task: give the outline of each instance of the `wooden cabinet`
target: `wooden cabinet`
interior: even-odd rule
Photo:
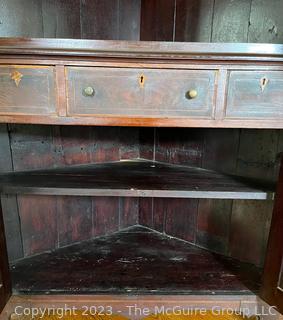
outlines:
[[[48,115],[56,113],[55,75],[54,67],[38,66],[5,65],[0,67],[0,115],[8,114],[33,115]]]
[[[262,71],[230,71],[228,79],[228,85],[227,102],[225,116],[227,118],[256,119],[266,119],[264,118],[274,119],[283,118],[283,71]]]
[[[212,118],[214,112],[216,71],[192,70],[181,70],[122,68],[84,68],[67,68],[68,104],[68,115],[88,115],[92,116],[99,115],[147,116],[170,116],[175,117],[179,116]]]
[[[78,125],[222,128],[283,128],[283,45],[216,44],[129,42],[109,41],[0,39],[0,123],[15,123],[63,125]],[[161,294],[172,292],[172,288],[176,283],[175,293],[190,300],[190,295],[203,293],[212,296],[219,294],[254,295],[255,300],[260,281],[251,276],[254,272],[243,278],[241,274],[247,268],[233,259],[224,260],[220,257],[191,247],[187,257],[175,257],[178,247],[172,247],[170,256],[163,255],[164,245],[162,238],[156,249],[157,262],[156,275],[162,267],[165,276],[153,277],[151,256],[146,257],[145,269],[139,264],[143,251],[136,251],[147,237],[156,238],[153,231],[141,230],[139,225],[132,234],[141,234],[142,242],[136,242],[132,251],[120,246],[123,232],[114,236],[114,254],[115,264],[110,256],[105,264],[109,269],[98,263],[102,249],[95,243],[96,253],[90,252],[91,262],[73,256],[73,250],[66,255],[63,251],[50,252],[50,263],[43,263],[40,256],[35,257],[33,269],[24,258],[13,270],[18,280],[17,292],[33,293],[35,281],[41,293],[51,292],[70,293],[79,292],[96,294],[107,293],[136,293],[156,293],[155,286],[162,284]],[[153,162],[142,162],[105,165],[98,168],[77,166],[66,169],[36,171],[0,177],[0,191],[4,193],[54,195],[153,197],[197,198],[259,200],[273,199],[274,191],[257,181],[228,176],[201,168],[183,169],[178,166],[166,166]],[[283,312],[282,300],[283,214],[283,175],[281,171],[275,201],[274,212],[261,296],[270,304],[275,304]],[[4,306],[11,292],[10,279],[2,219],[0,221],[0,307]],[[134,262],[132,270],[136,275],[136,270],[147,279],[148,287],[134,286],[133,278],[123,278],[127,282],[121,283],[121,277],[127,274],[127,253]],[[83,283],[73,270],[74,265],[81,271],[88,287],[80,287]],[[44,282],[40,282],[42,267],[47,270]],[[176,263],[184,272],[181,278],[176,273]],[[95,266],[99,268],[97,274],[89,276]],[[85,273],[85,263],[89,263],[90,271]],[[164,278],[169,274],[175,282],[171,282]],[[134,243],[136,237],[131,234],[129,242]],[[25,269],[34,277],[31,283]],[[62,264],[62,255],[69,270]],[[151,247],[146,247],[147,252],[151,253]],[[115,253],[122,255],[118,260]],[[167,272],[168,264],[173,267]],[[109,274],[113,282],[109,284]],[[227,283],[222,279],[227,276]],[[194,274],[189,273],[190,267]],[[23,282],[28,286],[22,287]]]

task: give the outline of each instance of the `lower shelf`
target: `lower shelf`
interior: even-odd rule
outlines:
[[[113,234],[60,249],[21,260],[11,267],[14,294],[46,294],[50,293],[67,294],[181,294],[257,294],[260,283],[260,271],[254,266],[204,250],[180,240],[174,239],[140,226],[136,226]]]

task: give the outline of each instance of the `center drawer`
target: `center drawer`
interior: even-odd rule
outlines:
[[[118,68],[110,68],[94,67],[90,68],[82,67],[66,67],[68,95],[68,115],[110,115],[133,116],[178,116],[201,117],[212,118],[214,114],[216,70],[173,70]]]

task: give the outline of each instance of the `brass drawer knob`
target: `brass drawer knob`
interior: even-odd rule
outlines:
[[[91,87],[90,86],[83,89],[83,94],[86,96],[94,96],[95,90]]]
[[[186,96],[187,99],[194,99],[196,98],[198,94],[197,90],[193,90],[195,89],[187,91]]]

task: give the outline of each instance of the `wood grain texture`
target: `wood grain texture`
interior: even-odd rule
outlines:
[[[9,66],[0,66],[0,81],[1,85],[0,92],[0,114],[33,114],[37,115],[56,114],[55,81],[55,71],[53,67],[35,66],[16,66],[13,65]]]
[[[281,285],[282,283],[282,277],[283,247],[282,245],[283,241],[283,236],[282,229],[283,225],[282,204],[283,178],[283,174],[282,157],[281,158],[281,163],[275,201],[273,209],[273,213],[272,217],[270,233],[268,243],[268,248],[265,261],[263,277],[263,284],[261,288],[261,295],[265,301],[271,304],[275,304],[278,308],[279,312],[283,313],[283,294]]]
[[[43,37],[43,26],[41,5],[41,1],[35,0],[10,0],[8,1],[1,1],[0,6],[0,18],[1,22],[0,27],[0,35],[3,37]]]
[[[227,200],[223,201],[201,199],[199,202],[198,212],[197,243],[201,246],[208,248],[213,251],[219,252],[223,254],[229,254],[229,239],[231,224],[232,201]],[[236,170],[237,159],[240,130],[235,129],[229,130],[224,129],[218,130],[207,129],[202,136],[204,136],[202,162],[202,167],[209,169],[217,170],[229,174],[235,174]]]
[[[81,38],[81,32],[80,9],[80,0],[57,1],[55,0],[41,0],[42,4],[43,33],[44,38]]]
[[[3,215],[4,222],[5,228],[6,239],[9,261],[13,261],[23,257],[23,253],[21,233],[19,215],[17,201],[16,196],[2,196],[1,199]],[[7,125],[0,125],[0,144],[1,148],[0,157],[0,171],[2,172],[13,171],[13,161],[10,147],[9,130]]]
[[[279,72],[265,71],[261,72],[247,71],[230,71],[228,83],[227,103],[225,108],[226,112],[225,117],[230,118],[258,118],[256,119],[265,118],[276,118],[280,117],[282,110],[282,99],[283,95],[281,96],[283,87],[283,83],[282,79],[283,73]],[[263,85],[263,81],[265,81],[265,85]]]
[[[251,8],[251,0],[241,0],[237,1],[231,0],[215,0],[214,15],[213,23],[212,42],[247,42],[248,34],[249,21]]]
[[[140,20],[140,1],[138,0],[133,1],[125,0],[109,0],[103,1],[81,0],[81,22],[82,38],[87,39],[97,39],[112,40],[116,39],[125,40],[139,40]]]
[[[62,247],[73,243],[85,240],[91,239],[93,235],[92,234],[93,217],[92,216],[92,204],[91,199],[87,198],[82,199],[77,197],[57,197],[57,204],[56,208],[58,225],[58,247]]]
[[[259,266],[263,265],[266,246],[270,224],[273,205],[273,201],[267,201],[260,204],[256,202],[250,201],[243,202],[239,200],[240,201],[234,201],[232,210],[230,236],[230,252],[232,256],[243,261],[249,261],[254,264]]]
[[[30,197],[18,196],[18,204],[22,233],[24,256],[34,254],[42,251],[58,247],[57,234],[57,226],[56,199],[49,197]],[[52,146],[52,127],[24,126],[16,126],[11,126],[10,139],[14,168],[15,171],[49,167],[54,167],[58,159],[56,151]]]
[[[214,9],[214,1],[208,0],[195,0],[191,1],[185,0],[177,0],[176,3],[175,33],[174,41],[191,42],[210,42],[211,38],[212,28],[212,24]]]
[[[249,42],[258,43],[282,43],[283,35],[283,25],[280,12],[281,13],[283,9],[283,5],[282,1],[278,0],[274,0],[269,4],[262,0],[253,0],[251,8],[250,25],[249,29],[248,40]]]
[[[106,237],[102,237],[31,258],[21,260],[12,267],[13,283],[14,292],[39,294],[47,291],[55,293],[91,293],[110,294],[121,293],[134,295],[139,294],[192,294],[196,293],[201,294],[254,294],[258,291],[259,270],[248,264],[243,264],[233,259],[214,254],[179,240],[174,239],[140,226],[129,228]],[[41,276],[48,273],[48,276]]]
[[[84,68],[67,68],[68,104],[68,115],[74,116],[83,115],[87,115],[91,116],[100,115],[139,116],[177,116],[213,118],[215,87],[214,89],[216,71],[174,70],[143,69],[109,68]],[[188,97],[189,90],[197,90],[197,96],[194,100]],[[84,89],[91,87],[94,92],[90,97],[84,93]],[[170,79],[170,90],[167,90],[168,86],[168,79]]]
[[[53,197],[43,196],[36,196],[36,197],[27,195],[23,196],[17,198],[20,212],[21,226],[22,231],[24,255],[27,256],[37,254],[44,251],[51,250],[58,247],[57,228],[57,221],[56,212],[57,214],[56,202]]]
[[[119,198],[114,198],[110,200],[106,197],[97,197],[93,202],[93,235],[98,236],[112,233],[119,230]]]
[[[221,201],[209,199],[203,199],[199,201],[198,210],[196,232],[196,243],[200,246],[208,249],[214,252],[217,252],[228,256],[230,254],[229,249],[229,244],[230,232],[232,201],[230,200],[221,200]]]
[[[273,199],[273,185],[264,183],[259,179],[248,179],[244,177],[221,174],[217,172],[196,167],[167,164],[163,162],[151,161],[136,159],[126,160],[87,165],[65,167],[56,169],[25,171],[0,175],[0,192],[8,194],[18,194],[63,195],[92,196],[120,196],[139,197],[204,198],[227,199],[251,199],[260,200]]]
[[[108,0],[104,1],[92,0],[81,0],[81,19],[82,23],[81,27],[82,33],[82,38],[87,39],[102,39],[107,40],[114,39],[118,39],[119,32],[118,25],[118,0]]]
[[[174,38],[175,8],[175,0],[154,0],[150,1],[142,1],[141,6],[141,21],[140,40],[162,41],[172,41]]]
[[[140,19],[141,1],[143,0],[119,0],[119,39],[122,40],[140,40]]]
[[[198,207],[198,202],[194,199],[180,199],[176,200],[168,199],[164,199],[162,203],[161,207],[163,207],[164,221],[163,232],[171,236],[194,243],[196,242],[196,214]]]

